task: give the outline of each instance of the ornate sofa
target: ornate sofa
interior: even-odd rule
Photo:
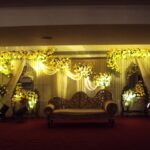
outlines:
[[[87,120],[94,119],[107,119],[109,123],[110,126],[113,126],[115,122],[114,120],[114,116],[117,111],[117,106],[112,100],[112,95],[109,91],[105,90],[100,90],[94,97],[90,97],[86,94],[85,93],[80,91],[75,93],[70,100],[65,99],[58,97],[54,97],[49,100],[48,104],[44,110],[48,120],[48,125],[49,127],[53,127],[53,120],[57,120],[68,119],[72,120],[77,119],[89,119]]]

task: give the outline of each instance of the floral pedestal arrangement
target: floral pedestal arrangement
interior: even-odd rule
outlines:
[[[15,112],[23,108],[27,108],[27,112],[28,116],[35,116],[39,115],[37,114],[38,112],[37,108],[38,106],[38,102],[39,96],[37,91],[36,90],[30,91],[32,90],[27,90],[23,89],[23,88],[19,83],[16,87],[14,94],[12,98],[12,106],[14,114],[15,114]]]

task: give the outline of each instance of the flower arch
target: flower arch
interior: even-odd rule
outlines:
[[[111,72],[115,74],[119,74],[120,73],[120,69],[118,64],[117,61],[119,59],[124,59],[139,58],[143,58],[150,57],[150,49],[144,49],[134,48],[132,49],[128,48],[126,49],[110,49],[107,54],[107,67],[109,70]]]

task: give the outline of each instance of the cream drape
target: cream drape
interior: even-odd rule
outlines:
[[[6,95],[3,99],[3,101],[6,105],[10,106],[11,101],[10,100],[12,96],[13,92],[20,77],[24,67],[26,63],[26,61],[24,60],[21,61],[17,60],[12,62],[14,66],[13,72],[13,76],[7,81],[9,82],[4,84],[7,84],[7,91],[8,91]]]
[[[148,91],[148,92],[150,96],[150,63],[149,58],[146,58],[142,59],[137,59],[138,65],[140,69],[143,79]]]
[[[112,91],[114,101],[117,103],[119,110],[120,113],[121,111],[121,94],[123,89],[126,84],[127,80],[127,69],[130,67],[131,63],[136,63],[136,60],[134,59],[122,59],[120,60],[119,58],[118,63],[120,70],[120,75],[118,76],[116,76],[112,74],[112,80],[110,88],[111,93]]]
[[[26,64],[26,60],[14,60],[11,62],[13,65],[13,75],[8,81],[7,79],[8,83],[4,83],[7,84],[7,93],[3,98],[1,102],[1,103],[5,104],[10,107],[11,105],[11,98],[12,96],[17,83],[20,77],[24,67]],[[10,108],[6,115],[9,116],[12,114],[11,110]],[[6,82],[6,80],[3,81]]]

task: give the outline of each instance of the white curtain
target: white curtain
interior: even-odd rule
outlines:
[[[148,91],[148,92],[150,96],[150,63],[149,58],[143,58],[145,59],[141,58],[143,59],[137,59],[138,65],[140,69],[143,79]]]
[[[14,67],[13,71],[13,75],[9,80],[7,84],[7,91],[8,91],[6,95],[3,99],[3,101],[6,105],[10,106],[11,101],[10,100],[12,96],[14,90],[19,79],[24,67],[26,63],[26,62],[25,60],[19,61],[20,60],[15,60],[11,63],[13,64],[13,69]]]
[[[67,77],[65,73],[63,72],[57,72],[56,77],[57,75],[56,79],[57,78],[56,82],[57,84],[57,89],[56,87],[57,92],[57,96],[64,98],[66,98],[67,90],[66,91],[67,87]]]
[[[10,107],[11,105],[11,98],[13,94],[14,90],[19,79],[24,67],[26,63],[26,60],[14,60],[11,62],[13,65],[13,76],[8,80],[7,87],[7,92],[6,96],[3,97],[1,101],[1,103],[5,104]],[[11,110],[10,108],[6,115],[9,116],[12,114]],[[6,80],[3,81],[6,82]]]
[[[117,63],[118,63],[120,70],[120,74],[119,76],[113,75],[112,76],[112,82],[110,87],[110,91],[111,91],[113,96],[113,100],[117,103],[119,110],[119,114],[121,111],[121,94],[123,89],[127,82],[127,72],[126,72],[129,67],[130,67],[131,63],[136,63],[136,60],[134,59],[119,59]]]

